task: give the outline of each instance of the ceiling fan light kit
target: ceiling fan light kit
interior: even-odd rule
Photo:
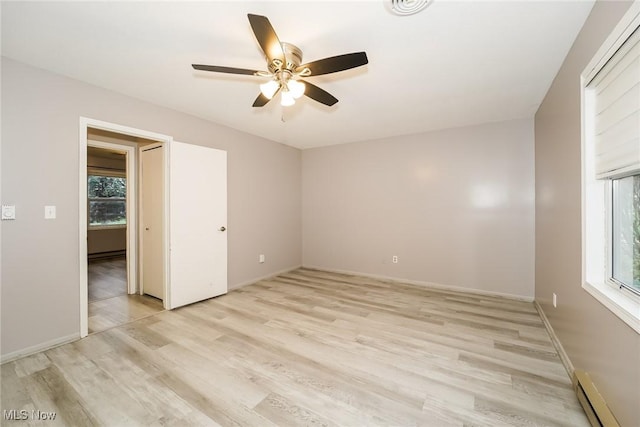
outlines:
[[[295,104],[295,99],[292,94],[288,91],[284,89],[281,93],[281,105],[286,107],[287,106],[291,106]]]
[[[290,79],[287,85],[290,93],[291,91],[291,93],[295,100],[303,96],[306,88],[304,83],[297,80]]]
[[[260,85],[260,89],[263,95],[269,99],[272,99],[273,97],[280,88],[280,84],[277,81],[273,80],[269,80],[269,81]]]
[[[323,89],[300,79],[320,75],[334,73],[362,66],[369,62],[365,52],[358,52],[340,55],[326,58],[301,65],[303,56],[301,49],[290,43],[280,42],[268,19],[264,16],[248,14],[248,18],[255,36],[267,59],[267,71],[261,71],[221,66],[191,64],[194,69],[204,71],[234,74],[251,75],[271,79],[260,85],[260,93],[254,102],[252,107],[263,107],[280,92],[281,106],[288,106],[294,105],[296,100],[304,95],[330,107],[339,101]]]

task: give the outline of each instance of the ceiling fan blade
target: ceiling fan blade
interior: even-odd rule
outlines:
[[[259,15],[247,14],[248,18],[255,36],[266,56],[270,64],[275,59],[280,60],[282,64],[285,64],[285,56],[280,42],[271,24],[267,17]]]
[[[310,75],[313,76],[333,73],[358,67],[368,63],[368,59],[365,52],[355,52],[357,53],[352,53],[335,56],[322,59],[298,66],[295,71],[300,72],[306,68],[307,68],[311,71]]]
[[[253,103],[252,107],[262,107],[268,103],[271,100],[261,93],[260,93]]]
[[[192,67],[197,70],[214,72],[234,74],[249,75],[258,75],[259,72],[255,70],[237,68],[220,66],[216,66],[197,64],[192,64]]]
[[[324,90],[304,80],[305,90],[304,95],[312,99],[328,106],[333,106],[339,100]]]

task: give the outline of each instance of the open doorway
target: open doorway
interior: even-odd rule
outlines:
[[[88,198],[87,151],[90,146],[125,153],[126,163],[126,230],[127,242],[126,257],[128,300],[134,295],[155,294],[161,300],[163,309],[172,309],[227,293],[227,152],[222,150],[174,141],[173,137],[82,117],[79,121],[79,224],[80,336],[84,337],[89,334],[88,291]],[[155,177],[145,178],[144,170],[148,172],[149,160],[157,165]],[[159,202],[145,208],[145,195],[152,198],[159,195]],[[154,213],[161,215],[160,220],[150,222],[145,214]],[[142,182],[158,184],[149,191]],[[152,232],[157,233],[157,238],[147,246]],[[147,265],[147,259],[153,259],[154,263]],[[148,271],[149,266],[156,269],[152,272]]]
[[[108,329],[163,311],[165,298],[164,225],[164,156],[155,156],[155,166],[159,172],[152,176],[142,173],[142,152],[150,147],[163,147],[163,141],[88,125],[85,131],[86,173],[80,175],[86,186],[85,210],[86,214],[86,255],[81,270],[85,267],[86,276],[81,271],[81,336]],[[144,275],[154,270],[145,266],[145,253],[152,250],[160,254],[155,260],[155,287],[153,292],[145,292]],[[151,219],[158,225],[160,238],[151,243],[144,232],[145,223]],[[159,199],[156,209],[143,218],[142,212],[149,199]],[[151,178],[159,181],[150,184]]]
[[[88,129],[87,164],[87,204],[88,226],[87,232],[88,268],[88,333],[98,332],[162,311],[162,293],[157,293],[153,297],[135,294],[137,289],[135,276],[131,276],[131,284],[127,272],[128,246],[133,252],[138,245],[127,243],[127,197],[133,207],[138,205],[135,191],[128,191],[128,182],[136,182],[127,175],[135,174],[135,170],[127,170],[127,156],[135,156],[135,152],[128,144],[114,143],[124,136]],[[106,135],[113,141],[108,143],[104,141]]]
[[[127,188],[126,153],[111,149],[88,146],[87,151],[87,197],[88,227],[87,231],[88,263],[88,304],[128,294],[127,268],[126,263],[127,253],[127,227],[126,208]],[[90,331],[96,328],[89,325]]]

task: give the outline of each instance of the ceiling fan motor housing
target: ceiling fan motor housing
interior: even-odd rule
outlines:
[[[389,6],[391,12],[397,15],[404,16],[415,14],[421,11],[431,4],[434,0],[390,0]]]
[[[288,70],[292,72],[302,63],[302,57],[303,57],[301,49],[294,45],[286,42],[281,42],[281,44],[285,57],[286,64],[281,64],[277,58],[269,64],[269,68],[271,72],[275,74],[283,69]]]

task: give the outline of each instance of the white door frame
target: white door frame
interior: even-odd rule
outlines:
[[[80,314],[80,338],[88,336],[88,270],[87,259],[88,255],[87,240],[87,225],[88,221],[86,205],[87,195],[87,156],[88,132],[89,128],[108,131],[163,142],[168,151],[173,138],[170,136],[84,117],[79,117],[79,249],[79,278],[80,288],[79,292]],[[165,154],[164,164],[165,170],[164,184],[165,198],[164,214],[165,222],[164,232],[165,248],[164,260],[165,274],[165,298],[163,302],[165,307],[171,307],[167,300],[169,283],[169,249],[168,238],[169,232],[168,228],[169,222],[169,180],[168,155]],[[131,220],[128,213],[127,221]],[[132,220],[137,223],[137,217]],[[132,231],[136,233],[137,229]]]

